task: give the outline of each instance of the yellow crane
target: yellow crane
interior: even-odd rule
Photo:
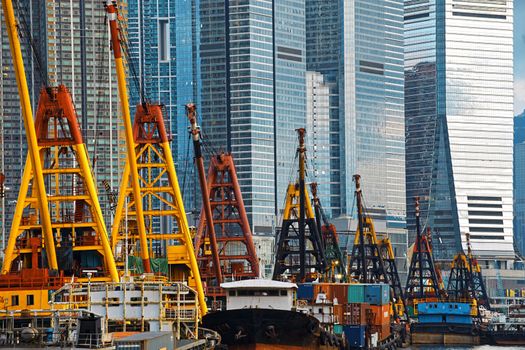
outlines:
[[[48,299],[50,291],[58,289],[68,280],[87,281],[107,281],[118,282],[119,278],[110,245],[85,145],[82,138],[75,109],[68,89],[62,85],[54,87],[44,86],[39,94],[38,107],[34,122],[18,34],[18,25],[16,21],[12,1],[4,0],[2,4],[6,21],[28,143],[28,157],[26,161],[0,278],[0,294],[8,300],[7,308],[11,310],[49,308]]]
[[[154,272],[151,263],[154,245],[165,247],[169,272],[166,277],[178,281],[187,280],[189,285],[197,290],[201,317],[207,312],[204,292],[190,232],[175,169],[168,135],[163,121],[163,106],[142,101],[137,107],[133,127],[131,122],[124,64],[122,54],[120,31],[118,24],[118,8],[115,1],[107,1],[105,6],[109,17],[111,38],[115,61],[120,101],[126,134],[127,160],[122,180],[112,233],[112,249],[118,255],[117,250],[138,242],[145,272]],[[156,228],[153,223],[159,219],[175,220],[178,229],[171,232],[155,232]],[[126,216],[128,223],[136,221],[136,227],[131,231],[125,229]],[[126,197],[129,201],[126,205]],[[123,254],[129,254],[128,250]]]

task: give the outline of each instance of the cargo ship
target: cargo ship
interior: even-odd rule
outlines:
[[[319,349],[327,350],[346,349],[342,337],[336,335],[323,329],[318,319],[307,312],[298,308],[295,297],[297,287],[295,283],[258,279],[253,279],[223,283],[220,286],[226,291],[226,310],[207,314],[203,318],[203,327],[217,331],[221,336],[221,343],[227,346],[229,350],[236,349]]]

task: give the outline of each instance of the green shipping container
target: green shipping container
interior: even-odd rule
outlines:
[[[334,330],[334,334],[339,335],[343,333],[343,325],[339,324],[334,324],[333,328]]]
[[[363,284],[350,284],[348,287],[348,303],[364,303],[365,301],[365,285]]]

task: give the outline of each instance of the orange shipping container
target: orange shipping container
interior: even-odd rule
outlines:
[[[366,325],[367,321],[366,317],[367,313],[366,312],[369,307],[369,304],[363,303],[351,303],[345,305],[345,316],[344,323],[350,325]]]
[[[390,305],[370,305],[367,320],[371,325],[381,326],[386,324],[390,325],[391,321],[390,314]]]
[[[334,311],[335,323],[344,324],[344,306],[340,304],[336,305],[335,304],[333,309]]]

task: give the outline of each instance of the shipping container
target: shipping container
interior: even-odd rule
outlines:
[[[349,285],[348,286],[348,294],[347,292],[348,297],[347,299],[349,303],[364,303],[365,301],[365,285],[363,284],[351,284]]]
[[[344,325],[343,330],[345,337],[347,341],[351,347],[364,347],[365,345],[365,336],[366,326],[348,325]]]
[[[369,304],[363,303],[349,303],[344,306],[344,324],[353,325],[367,325],[366,315],[366,311],[369,307]]]
[[[333,306],[334,322],[337,323],[343,324],[344,322],[344,306],[346,305],[338,304]]]
[[[333,328],[334,330],[334,334],[339,335],[341,335],[343,332],[343,325],[339,324],[334,324]]]
[[[306,300],[312,301],[314,298],[314,287],[313,285],[309,283],[310,284],[298,284],[297,295],[297,299]]]
[[[390,310],[390,305],[388,304],[386,305],[371,305],[370,304],[368,314],[371,316],[367,316],[367,321],[372,325],[378,325],[389,324],[391,323]]]
[[[381,341],[389,337],[391,333],[391,328],[390,324],[387,324],[383,325],[375,325],[370,327],[370,334],[377,333],[378,333],[379,337],[378,337],[380,342]]]
[[[384,305],[390,303],[390,286],[387,284],[367,284],[365,287],[365,302],[366,302],[372,305]]]

